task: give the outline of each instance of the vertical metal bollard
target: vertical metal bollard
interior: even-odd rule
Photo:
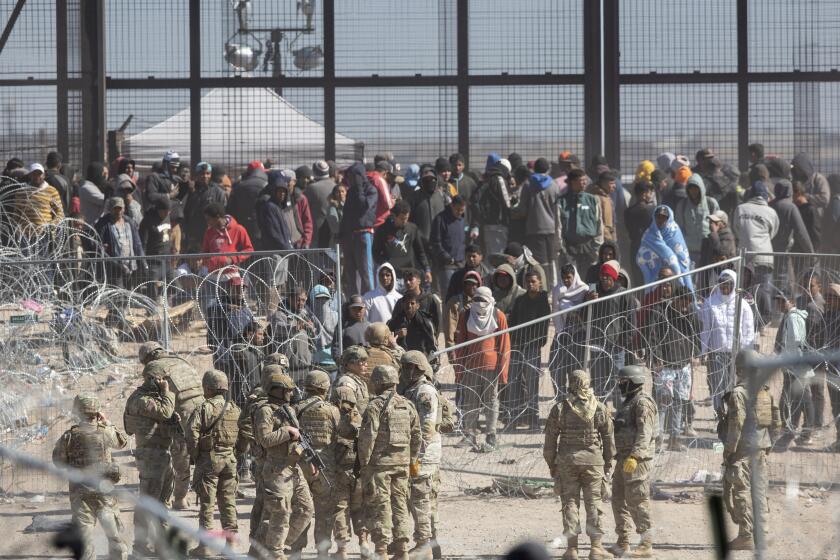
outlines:
[[[590,348],[591,340],[592,311],[594,305],[590,302],[587,307],[586,330],[584,365],[585,369],[591,373],[591,352]]]
[[[733,347],[731,352],[729,381],[733,383],[736,378],[735,371],[735,357],[740,350],[740,336],[742,305],[743,298],[739,292],[740,288],[743,284],[743,274],[746,251],[744,248],[741,248],[739,258],[736,269],[737,279],[737,285],[733,288],[736,294],[735,322],[733,328]]]
[[[343,310],[342,291],[342,287],[341,254],[340,245],[336,245],[336,292],[337,302],[338,326],[337,331],[339,356],[343,351],[343,319],[342,314]],[[333,341],[334,345],[337,341]]]
[[[161,343],[165,350],[169,351],[171,344],[170,319],[169,315],[168,304],[168,259],[165,255],[161,260],[161,273],[163,285],[162,296],[162,322]]]

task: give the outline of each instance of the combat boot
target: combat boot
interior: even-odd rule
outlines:
[[[388,548],[386,544],[376,544],[374,551],[374,557],[373,555],[374,560],[388,560]]]
[[[433,560],[432,549],[428,540],[421,540],[416,542],[416,546],[409,551],[409,557],[413,560]]]
[[[347,549],[347,544],[348,543],[344,542],[337,543],[337,548],[336,552],[332,554],[333,560],[348,560]]]
[[[687,452],[687,447],[679,441],[677,434],[671,434],[668,445],[668,450],[675,452]]]
[[[360,551],[360,555],[362,559],[368,559],[372,558],[372,552],[370,544],[368,532],[364,531],[358,535],[358,539]]]
[[[180,511],[187,510],[190,506],[185,496],[174,501],[172,509]]]
[[[408,544],[405,540],[401,540],[395,544],[394,548],[394,552],[392,556],[391,555],[391,560],[409,560]]]
[[[751,535],[747,535],[739,533],[739,534],[736,538],[729,542],[729,550],[753,550],[754,547],[753,538]]]
[[[643,536],[642,540],[639,545],[632,550],[629,555],[630,558],[653,558],[653,549],[652,538],[649,536]]]
[[[590,552],[589,556],[590,560],[605,560],[613,558],[612,554],[609,553],[602,545],[602,539],[599,535],[591,538]]]
[[[564,560],[576,560],[579,558],[578,553],[578,536],[568,536],[567,548],[562,558]]]
[[[630,546],[628,537],[624,536],[619,536],[618,541],[608,550],[617,558],[622,557],[630,551]]]
[[[198,546],[194,548],[189,551],[189,558],[205,558],[214,554],[210,549],[200,543]]]

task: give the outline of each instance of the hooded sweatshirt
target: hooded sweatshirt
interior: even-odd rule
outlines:
[[[493,296],[496,302],[496,307],[506,315],[510,313],[513,303],[517,297],[524,294],[525,290],[518,285],[513,267],[509,264],[505,263],[496,268],[493,274],[491,287]],[[501,276],[508,276],[512,282],[506,290],[501,289],[497,283],[497,278]]]
[[[775,252],[790,252],[813,253],[814,248],[799,209],[792,201],[793,187],[790,181],[783,179],[775,183],[775,199],[768,205],[776,211],[779,221],[779,228],[777,233],[772,239],[772,245]]]
[[[517,214],[526,219],[525,230],[526,235],[552,235],[556,233],[557,202],[559,197],[559,188],[549,175],[534,173],[530,178],[528,183],[524,186],[519,204],[517,208]]]
[[[674,213],[674,217],[682,232],[689,251],[693,253],[700,251],[703,239],[710,234],[708,216],[719,209],[717,201],[713,198],[707,196],[704,181],[699,174],[695,173],[688,180],[686,186],[686,198],[677,201]],[[696,206],[688,196],[688,191],[692,186],[700,189],[700,199]]]
[[[245,228],[256,247],[261,249],[261,234],[257,220],[256,209],[257,201],[268,182],[267,173],[259,167],[251,171],[233,186],[231,194],[227,204],[227,212],[237,220]]]
[[[818,223],[822,221],[823,214],[829,203],[830,197],[830,187],[826,178],[821,174],[816,172],[813,164],[809,158],[805,153],[799,153],[793,159],[791,163],[792,167],[800,170],[807,179],[804,184],[806,196],[807,200],[813,204],[817,212],[815,212]]]
[[[224,227],[220,228],[206,228],[201,249],[202,253],[221,253],[254,252],[253,246],[246,230],[231,216],[227,215]],[[237,264],[246,260],[249,256],[243,255],[208,257],[204,262],[210,272],[231,264]]]
[[[372,232],[376,218],[376,212],[378,196],[376,188],[369,182],[365,174],[364,163],[355,163],[345,171],[345,180],[349,187],[347,194],[340,225],[340,234],[348,240],[353,233],[362,232]]]
[[[368,308],[367,318],[370,323],[382,322],[387,323],[391,318],[396,304],[402,297],[396,288],[396,274],[394,268],[388,263],[384,263],[378,267],[376,274],[376,288],[366,293],[363,297]],[[393,276],[393,284],[390,290],[383,287],[380,280],[380,272],[384,269],[390,270]]]
[[[567,287],[562,281],[555,286],[552,292],[552,312],[555,313],[571,308],[583,303],[585,295],[589,292],[589,285],[582,281],[576,268],[574,270],[574,277],[571,286]],[[556,334],[564,331],[567,323],[567,314],[560,314],[554,316],[553,320]]]
[[[774,209],[769,206],[767,200],[762,196],[753,196],[736,208],[732,220],[732,228],[739,242],[739,246],[744,248],[748,251],[768,253],[773,253],[772,240],[779,230],[779,218]],[[773,268],[773,255],[756,255],[749,257],[753,265]]]
[[[315,354],[313,358],[313,363],[322,364],[332,364],[331,348],[338,323],[338,314],[332,304],[332,295],[327,287],[319,284],[314,286],[310,292],[307,304],[310,308],[315,321],[316,336],[313,341],[315,345]]]
[[[700,317],[702,324],[701,337],[702,353],[715,352],[732,352],[734,345],[734,334],[735,316],[737,305],[736,288],[728,296],[721,293],[719,286],[715,286],[710,295],[704,302],[700,310]],[[752,345],[755,339],[754,318],[752,308],[745,303],[741,305],[740,343],[742,347],[748,347]],[[731,282],[737,286],[737,276],[734,271],[724,270],[720,275],[719,280]]]

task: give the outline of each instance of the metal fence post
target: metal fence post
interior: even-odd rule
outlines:
[[[587,307],[586,330],[585,350],[584,361],[585,368],[588,372],[591,367],[590,361],[591,357],[591,352],[590,348],[591,338],[592,312],[593,304],[590,303]]]
[[[337,310],[338,318],[338,326],[337,331],[339,356],[343,351],[343,325],[342,310],[343,312],[341,262],[340,246],[338,243],[335,250],[336,252],[336,290],[338,306]]]
[[[744,248],[741,248],[738,262],[736,268],[737,278],[736,285],[734,288],[736,295],[735,321],[733,327],[733,341],[730,362],[730,381],[734,381],[735,377],[735,358],[740,349],[740,331],[741,325],[742,299],[741,291],[743,288],[743,274],[746,251]]]
[[[169,351],[171,338],[170,327],[170,321],[168,303],[168,259],[164,256],[161,260],[161,273],[163,285],[162,294],[162,316],[161,343],[165,350]]]

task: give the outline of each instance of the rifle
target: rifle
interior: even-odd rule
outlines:
[[[292,426],[298,429],[300,436],[298,443],[302,449],[304,458],[318,469],[320,475],[331,490],[332,484],[325,472],[326,466],[319,454],[312,445],[311,438],[308,433],[302,431],[296,417],[289,409],[289,405],[283,405],[282,409],[285,415]]]

